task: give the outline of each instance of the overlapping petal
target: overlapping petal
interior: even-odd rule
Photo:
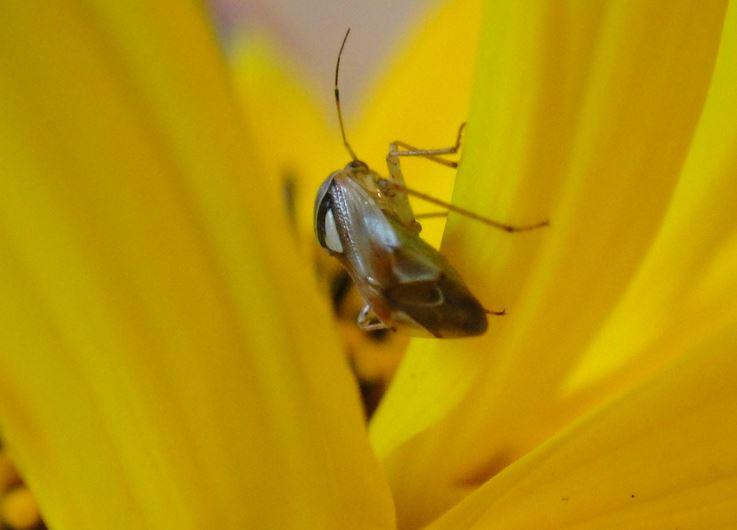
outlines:
[[[618,305],[569,378],[566,389],[570,392],[589,386],[600,377],[621,378],[633,370],[651,369],[668,354],[673,344],[695,339],[717,327],[736,318],[737,278],[723,269],[737,267],[736,252],[737,210],[731,207],[737,200],[737,154],[733,148],[737,141],[737,10],[731,3],[725,21],[718,58],[703,111],[666,216],[646,258]],[[617,345],[620,353],[605,354]]]
[[[5,105],[0,123],[1,213],[0,404],[3,433],[52,528],[391,527],[391,500],[366,442],[358,400],[331,330],[326,308],[294,250],[275,190],[259,178],[263,170],[252,152],[251,132],[243,128],[217,47],[200,11],[188,3],[162,2],[9,4],[4,9],[6,28],[0,37],[0,95]]]
[[[654,377],[584,420],[578,422],[507,468],[430,526],[433,530],[478,528],[507,530],[535,528],[578,529],[608,529],[733,528],[737,521],[737,432],[737,363],[734,359],[737,328],[733,325],[717,331],[713,337],[694,347],[682,358],[667,365]]]

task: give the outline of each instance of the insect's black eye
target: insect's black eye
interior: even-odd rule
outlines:
[[[333,174],[325,180],[319,189],[316,197],[314,211],[314,227],[317,239],[321,246],[335,253],[342,253],[343,249],[338,232],[336,221],[334,215],[332,197],[330,192],[333,184]]]

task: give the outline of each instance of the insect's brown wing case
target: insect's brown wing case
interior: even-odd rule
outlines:
[[[470,292],[463,282],[459,275],[443,256],[427,243],[395,221],[390,220],[402,244],[393,250],[393,259],[396,282],[384,290],[384,294],[396,310],[404,313],[430,333],[438,338],[452,338],[482,335],[487,330],[487,319],[485,311],[479,302]]]
[[[360,289],[367,282],[363,280],[370,278],[382,285],[391,280],[391,273],[387,258],[391,255],[392,250],[400,244],[394,228],[368,192],[357,182],[349,176],[337,174],[334,179],[335,185],[331,190],[332,206],[336,224],[340,227],[339,233],[344,252],[344,259],[348,262],[349,270]]]
[[[487,327],[486,313],[481,305],[469,291],[456,271],[439,252],[420,238],[417,233],[404,226],[389,213],[381,210],[370,194],[357,182],[347,175],[335,174],[335,185],[331,190],[332,207],[336,223],[341,227],[339,231],[344,253],[342,257],[363,297],[386,324],[411,333],[439,337],[465,337],[483,334]]]

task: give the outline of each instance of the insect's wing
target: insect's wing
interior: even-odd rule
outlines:
[[[381,316],[390,318],[392,324],[407,327],[406,331],[439,337],[458,337],[478,335],[486,331],[487,321],[484,309],[467,288],[456,271],[439,252],[420,238],[415,232],[383,211],[365,188],[348,176],[335,175],[335,187],[331,189],[332,213],[339,230],[343,251],[342,257],[366,300],[378,311],[383,307],[392,314]]]
[[[398,281],[385,290],[384,294],[395,311],[394,320],[417,324],[423,329],[436,337],[461,337],[479,335],[485,332],[487,328],[486,312],[477,299],[472,295],[455,270],[439,252],[407,229],[396,223],[395,231],[402,243],[393,253],[393,265]]]
[[[334,185],[331,192],[333,215],[337,225],[343,249],[343,258],[347,261],[353,277],[359,282],[365,278],[372,278],[380,284],[389,280],[391,271],[390,257],[393,249],[400,245],[400,237],[396,232],[395,228],[370,194],[357,182],[350,177],[338,175],[334,180]]]

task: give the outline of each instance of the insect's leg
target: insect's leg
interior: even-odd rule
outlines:
[[[390,182],[397,183],[397,187],[380,187],[381,193],[391,204],[393,210],[403,225],[418,233],[421,229],[420,224],[416,222],[415,217],[410,205],[407,193],[403,191],[406,187],[398,156],[393,154],[394,144],[391,144],[390,151],[386,158],[387,166],[390,177]],[[386,179],[380,179],[379,186],[381,181]]]
[[[418,198],[422,200],[460,214],[464,216],[481,222],[495,228],[510,232],[516,232],[527,231],[549,226],[549,222],[546,220],[540,222],[527,225],[513,225],[500,222],[478,214],[469,210],[460,207],[407,187],[402,183],[388,179],[380,179],[377,184],[382,193],[391,196],[391,190],[394,189],[396,194],[402,193],[406,197],[410,195]]]
[[[390,144],[390,149],[386,158],[387,165],[391,181],[397,184],[395,188],[385,187],[382,191],[385,196],[391,200],[395,212],[403,224],[419,234],[421,227],[416,221],[409,202],[407,194],[403,191],[406,187],[399,160],[399,156],[420,156],[455,169],[458,163],[441,158],[436,155],[456,153],[460,149],[462,134],[466,123],[462,123],[459,129],[455,144],[450,147],[438,149],[418,149],[404,142],[396,141]]]
[[[429,212],[418,214],[414,218],[418,219],[437,218],[446,217],[448,216],[449,212],[445,211],[442,211],[438,212]]]
[[[404,180],[399,161],[399,156],[421,156],[451,167],[456,167],[455,163],[440,158],[435,155],[455,153],[459,150],[463,131],[466,123],[462,123],[459,129],[455,145],[449,148],[420,150],[401,142],[392,143],[386,159],[391,179],[380,179],[377,183],[382,194],[392,199],[396,209],[403,222],[409,226],[405,219],[405,215],[410,215],[414,225],[419,226],[414,219],[408,198],[410,195],[491,226],[509,232],[516,232],[527,231],[549,226],[549,222],[547,220],[527,225],[513,225],[497,221],[438,199],[426,194],[407,187]],[[397,150],[398,144],[413,149],[404,151]]]
[[[419,149],[405,142],[397,140],[390,144],[390,149],[388,157],[413,156],[419,156],[451,168],[457,168],[457,162],[444,159],[437,155],[445,155],[457,153],[461,146],[461,142],[463,131],[465,127],[465,121],[459,128],[455,144],[450,147],[434,149]]]
[[[371,331],[389,329],[389,327],[380,320],[373,312],[371,307],[368,303],[361,310],[357,318],[357,324],[359,328],[365,331]]]

